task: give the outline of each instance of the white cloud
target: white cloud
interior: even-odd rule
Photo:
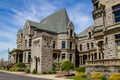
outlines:
[[[85,29],[93,24],[92,16],[89,14],[87,13],[90,13],[90,10],[86,10],[89,9],[86,7],[89,7],[84,4],[78,4],[73,7],[70,7],[69,11],[68,9],[69,13],[69,16],[71,20],[71,22],[72,20],[74,25],[75,23],[75,31],[78,33]]]
[[[50,4],[49,3],[44,1],[43,3],[41,0],[39,4],[31,3],[25,3],[26,8],[21,10],[15,9],[13,7],[12,11],[16,14],[14,15],[13,16],[14,20],[12,21],[14,21],[16,25],[24,27],[22,26],[24,25],[26,20],[39,21],[50,14],[54,12],[56,8],[54,5]]]

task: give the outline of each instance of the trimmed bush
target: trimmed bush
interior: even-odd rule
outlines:
[[[17,64],[17,67],[21,68],[25,68],[26,66],[24,65],[26,64],[21,62]]]
[[[16,67],[15,69],[14,67],[14,71],[20,71],[20,68]]]
[[[102,80],[107,80],[106,76],[102,76],[101,79]]]
[[[26,69],[26,73],[30,73],[30,69]]]
[[[74,68],[74,64],[70,61],[64,61],[64,63],[62,63],[61,68],[64,72],[65,69],[68,73],[69,76],[69,70]]]
[[[74,75],[77,77],[87,78],[86,74],[83,72],[78,72]]]
[[[78,72],[85,72],[85,67],[79,67],[74,69],[77,71]]]
[[[52,74],[56,74],[56,70],[51,70]]]
[[[113,73],[109,78],[109,80],[120,80],[120,73]]]
[[[101,79],[103,75],[101,74],[103,73],[98,72],[94,72],[92,75],[92,79]]]
[[[48,71],[48,74],[52,74],[52,71]]]
[[[35,68],[32,72],[32,74],[37,74],[37,70]]]
[[[47,72],[46,71],[42,71],[42,74],[47,74]]]
[[[10,71],[15,71],[15,68],[13,67],[8,70]]]

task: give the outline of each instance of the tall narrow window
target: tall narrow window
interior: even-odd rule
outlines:
[[[70,54],[70,61],[72,61],[72,54]]]
[[[26,64],[26,53],[24,53],[24,61]]]
[[[62,59],[65,59],[65,53],[62,53]]]
[[[64,41],[62,41],[62,49],[66,48],[66,42]]]
[[[70,40],[70,49],[72,49],[72,42]]]
[[[80,51],[82,51],[82,44],[80,44]]]
[[[31,52],[29,52],[28,55],[28,62],[31,62]]]
[[[90,39],[91,37],[91,32],[88,32],[89,36]]]
[[[92,41],[91,46],[91,48],[94,48],[94,43]]]
[[[73,30],[70,30],[70,37],[72,37]]]
[[[89,43],[87,43],[87,49],[89,49]]]
[[[53,41],[53,48],[56,48],[56,43],[57,42]]]
[[[115,22],[120,22],[120,4],[112,7],[114,16]]]
[[[29,39],[29,48],[32,44],[32,41],[33,40]]]

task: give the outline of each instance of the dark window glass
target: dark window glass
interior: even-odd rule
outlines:
[[[92,42],[91,44],[91,48],[94,48],[94,44]]]
[[[87,49],[89,49],[89,43],[87,43]]]
[[[29,52],[28,55],[28,62],[31,62],[31,52]]]
[[[62,54],[62,59],[65,59],[65,53]]]
[[[120,39],[120,34],[118,34],[116,35],[115,36],[116,39]]]
[[[53,42],[53,48],[57,47],[56,46],[56,42],[54,40]]]
[[[82,50],[82,45],[80,45],[80,50]]]
[[[72,61],[72,54],[70,54],[70,61]]]
[[[70,30],[70,37],[72,37],[73,30]]]
[[[31,43],[31,39],[29,39],[29,46],[30,48],[32,41]]]
[[[57,54],[55,52],[53,55],[53,59],[57,59]]]
[[[89,38],[91,38],[91,32],[87,33],[89,34]]]
[[[120,22],[120,5],[117,5],[113,7],[113,10],[115,11],[113,11],[115,22]]]
[[[72,42],[70,42],[70,49],[72,49]]]
[[[62,48],[65,48],[66,42],[64,41],[62,41]]]
[[[113,10],[115,10],[120,9],[120,5],[115,5],[117,6],[113,6]]]

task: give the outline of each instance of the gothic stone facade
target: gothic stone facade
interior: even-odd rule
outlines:
[[[24,30],[19,30],[17,36],[17,49],[13,49],[10,53],[10,62],[13,63],[23,62],[30,67],[31,71],[34,69],[36,69],[38,73],[41,73],[41,71],[52,70],[53,66],[53,63],[56,63],[61,62],[65,60],[69,60],[73,62],[75,65],[75,43],[76,39],[75,38],[74,27],[72,23],[69,19],[67,13],[65,9],[63,9],[49,16],[42,20],[41,21],[40,23],[31,21],[26,21],[25,25],[23,29]]]
[[[120,0],[92,0],[92,1],[94,8],[93,13],[94,25],[89,27],[85,30],[83,31],[79,34],[75,34],[73,25],[69,18],[65,9],[63,9],[47,17],[39,22],[27,21],[26,22],[24,27],[23,30],[19,30],[17,36],[17,48],[10,52],[10,60],[12,63],[23,62],[27,64],[28,64],[32,71],[33,69],[37,69],[38,73],[39,73],[44,70],[48,70],[52,69],[52,67],[53,63],[57,62],[61,62],[64,60],[69,60],[73,62],[74,64],[76,63],[80,65],[78,66],[86,66],[86,73],[90,74],[95,71],[99,71],[105,73],[103,74],[108,74],[114,72],[120,72],[120,46]]]

